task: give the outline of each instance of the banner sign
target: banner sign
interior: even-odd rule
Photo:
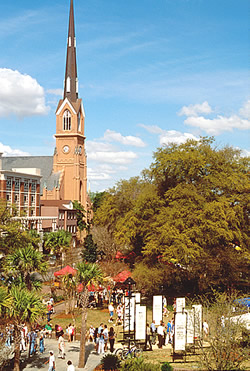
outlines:
[[[192,309],[188,309],[190,310],[186,310],[187,316],[187,326],[186,339],[186,343],[189,344],[193,344],[194,342],[194,310]]]
[[[124,305],[124,331],[134,331],[135,313],[135,298],[136,297],[132,296],[130,298],[125,296]]]
[[[202,336],[202,305],[192,305],[192,307],[194,311],[194,337],[196,338]]]
[[[186,338],[186,313],[182,313],[178,312],[179,313],[175,313],[174,332],[174,351],[181,351],[185,350]]]
[[[176,312],[182,312],[183,310],[184,308],[185,310],[185,297],[181,298],[176,298]]]
[[[153,320],[154,320],[156,325],[160,325],[160,320],[161,322],[163,318],[162,307],[162,296],[160,295],[156,295],[158,296],[153,296]]]
[[[135,300],[136,304],[140,303],[141,301],[141,293],[136,293],[134,294],[135,296]]]
[[[135,339],[138,340],[145,340],[146,338],[146,306],[140,306],[140,304],[136,304],[136,316],[135,325],[136,323],[135,330]]]

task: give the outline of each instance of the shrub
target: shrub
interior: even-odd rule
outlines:
[[[173,367],[172,366],[169,362],[165,362],[161,367],[161,371],[173,371]]]
[[[101,364],[104,370],[115,370],[119,368],[121,363],[120,359],[115,355],[113,354],[106,354],[101,360]]]
[[[148,362],[145,361],[143,357],[138,357],[140,358],[131,358],[125,361],[122,365],[122,371],[160,371],[160,366],[156,364]]]

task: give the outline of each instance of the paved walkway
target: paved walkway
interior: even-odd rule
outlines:
[[[95,353],[93,344],[86,344],[86,355],[87,361],[84,369],[80,369],[77,367],[78,363],[80,342],[76,341],[71,343],[65,342],[65,348],[66,356],[64,360],[59,358],[57,358],[58,354],[58,345],[57,340],[53,339],[45,339],[46,342],[45,345],[46,348],[43,354],[37,353],[39,354],[34,355],[29,359],[27,359],[27,352],[22,353],[22,370],[25,371],[37,370],[38,369],[44,370],[48,370],[48,364],[44,364],[48,359],[50,350],[53,350],[56,360],[56,371],[67,371],[67,361],[71,360],[74,365],[76,370],[93,371],[99,364],[102,356]]]

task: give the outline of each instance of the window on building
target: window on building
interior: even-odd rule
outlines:
[[[32,182],[31,189],[31,190],[34,194],[36,191],[36,182]]]
[[[18,191],[20,190],[20,180],[19,179],[15,179],[15,190]]]
[[[27,179],[25,179],[24,182],[24,191],[27,192],[28,192],[29,188],[29,183]]]
[[[10,195],[8,193],[6,196],[6,200],[9,201],[10,201]]]
[[[31,199],[31,203],[34,203],[34,196],[32,194]]]
[[[7,179],[6,186],[7,190],[11,190],[12,186],[12,179],[8,177]]]
[[[63,115],[63,130],[71,130],[71,114],[69,110],[65,110],[65,111]]]

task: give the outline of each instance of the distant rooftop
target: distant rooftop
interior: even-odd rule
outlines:
[[[53,156],[20,156],[14,157],[2,157],[2,166],[3,170],[10,170],[14,169],[18,172],[18,169],[31,168],[33,169],[36,168],[40,169],[42,177],[41,180],[41,194],[43,191],[43,187],[46,186],[48,190],[52,190],[54,187],[58,186],[60,177],[60,172],[56,173],[52,173],[53,167]]]

